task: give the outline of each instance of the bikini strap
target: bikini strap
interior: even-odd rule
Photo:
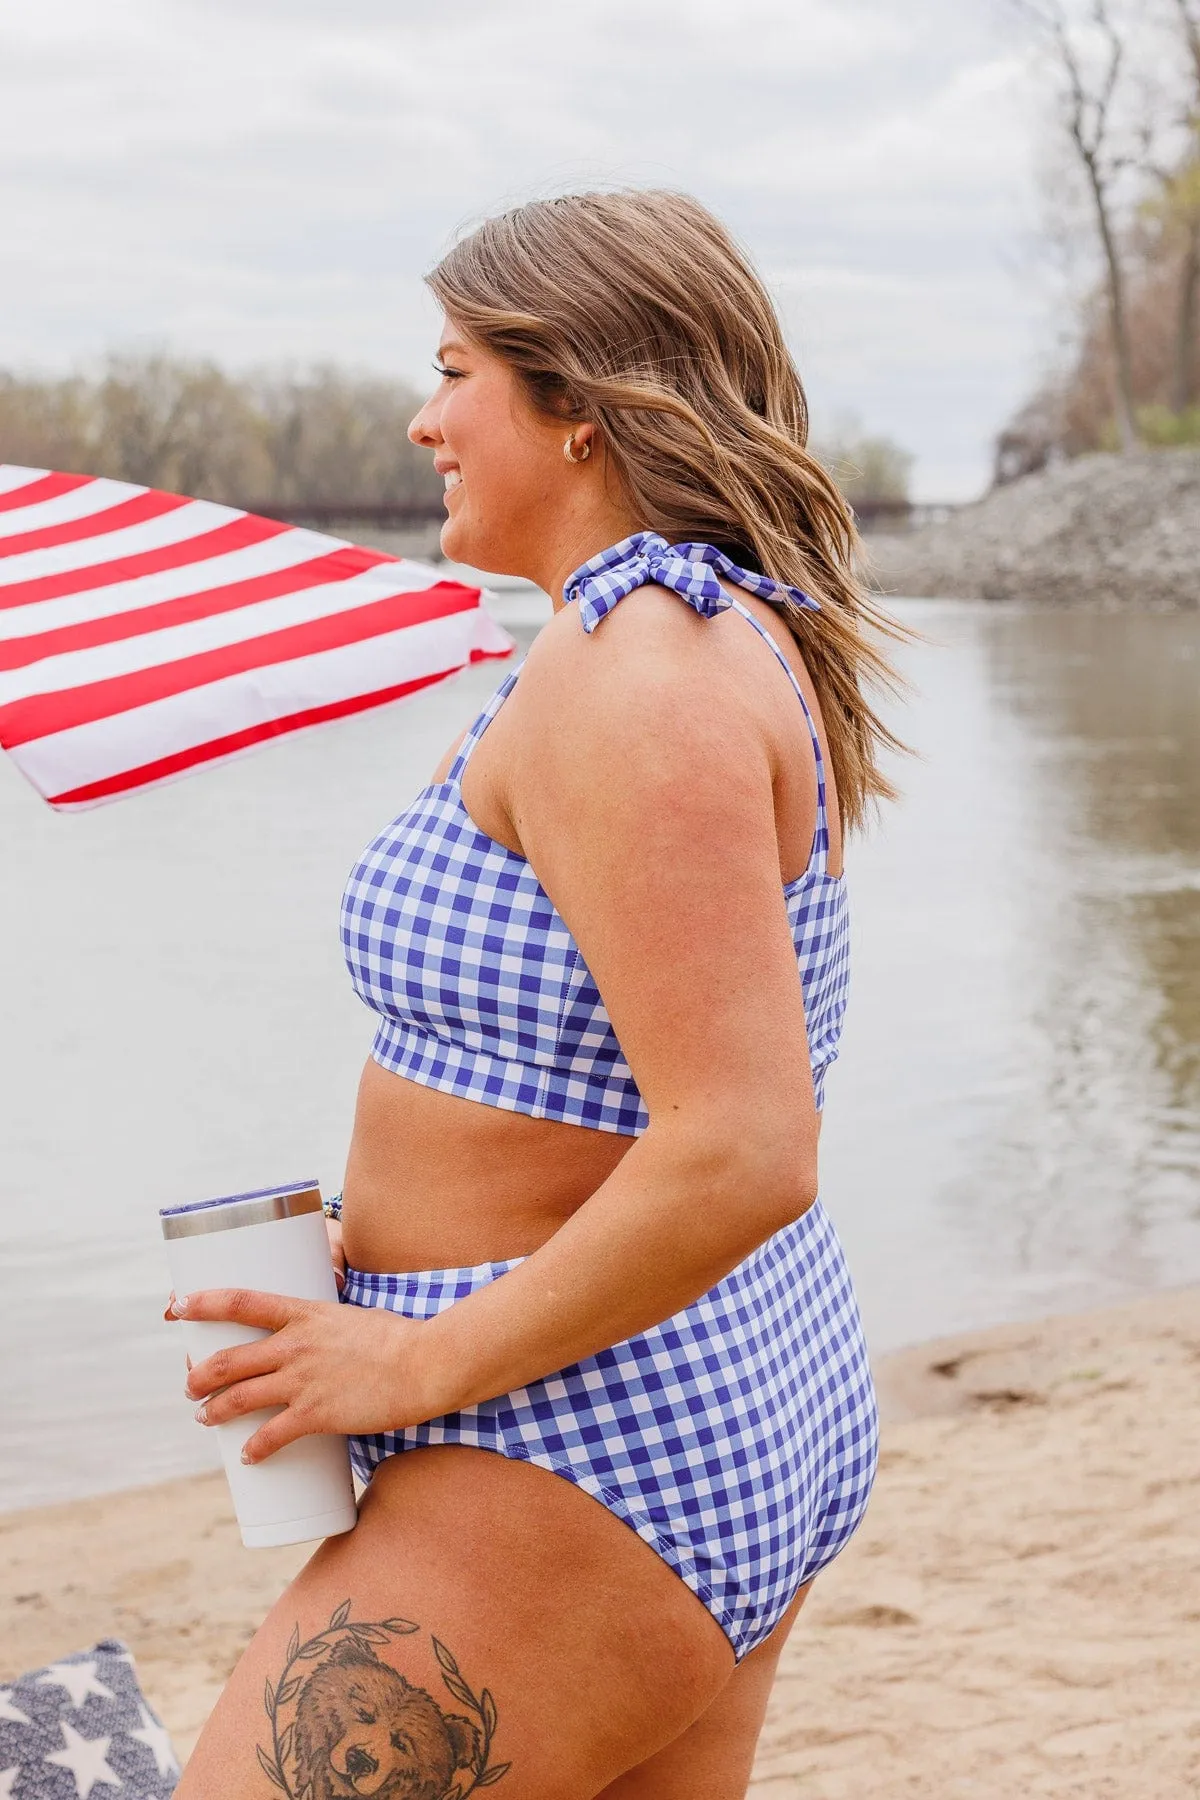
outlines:
[[[804,610],[820,611],[819,603],[803,591],[741,567],[712,545],[692,542],[672,546],[659,533],[639,532],[582,564],[568,579],[564,587],[564,601],[578,605],[582,628],[589,634],[625,596],[650,582],[675,591],[703,617],[712,617],[733,607],[760,633],[782,666],[801,703],[814,752],[817,781],[817,819],[809,868],[818,874],[827,872],[829,845],[826,772],[819,735],[800,684],[779,646],[752,613],[729,595],[718,580],[718,574],[761,599],[780,605],[787,601]]]
[[[520,672],[519,666],[509,672],[479,714],[465,736],[453,760],[446,777],[446,785],[459,785],[467,763],[476,746],[514,687]]]
[[[734,600],[733,607],[763,638],[783,668],[800,702],[807,725],[815,759],[817,787],[817,816],[809,868],[813,873],[824,874],[828,870],[829,837],[825,764],[819,734],[802,688],[786,657],[772,636],[747,608]]]
[[[564,585],[564,601],[578,604],[580,621],[588,634],[624,597],[643,585],[656,584],[674,590],[702,616],[712,617],[734,605],[718,579],[718,574],[761,599],[780,604],[786,601],[806,610],[819,611],[819,604],[802,590],[779,583],[766,576],[742,568],[711,544],[686,542],[671,547],[659,533],[639,532],[602,552],[576,569]]]

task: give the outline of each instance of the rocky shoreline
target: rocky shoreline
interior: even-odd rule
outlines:
[[[1032,603],[1137,610],[1200,608],[1200,449],[1151,450],[1128,456],[1095,454],[1031,475],[995,490],[944,520],[902,533],[871,533],[866,542],[872,580],[884,594],[979,599],[1014,599]]]

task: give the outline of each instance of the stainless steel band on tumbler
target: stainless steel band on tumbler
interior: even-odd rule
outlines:
[[[220,1201],[198,1203],[193,1206],[165,1210],[160,1214],[163,1236],[168,1240],[239,1228],[322,1211],[323,1205],[319,1184],[313,1182],[284,1189],[264,1190]]]

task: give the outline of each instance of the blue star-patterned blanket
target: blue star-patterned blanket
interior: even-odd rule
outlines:
[[[106,1640],[0,1687],[0,1800],[117,1800],[167,1800],[174,1790],[180,1770],[167,1732],[142,1695],[129,1650],[119,1641]]]

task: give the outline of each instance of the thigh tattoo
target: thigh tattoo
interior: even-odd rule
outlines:
[[[489,1761],[498,1716],[493,1697],[485,1687],[477,1696],[465,1681],[451,1652],[434,1637],[430,1640],[445,1688],[461,1710],[445,1711],[438,1698],[413,1683],[380,1654],[422,1629],[401,1617],[366,1623],[350,1619],[351,1601],[339,1605],[325,1630],[302,1644],[296,1627],[277,1683],[266,1681],[265,1706],[270,1726],[270,1744],[257,1746],[259,1764],[275,1788],[289,1800],[455,1800],[497,1783],[512,1765]]]

